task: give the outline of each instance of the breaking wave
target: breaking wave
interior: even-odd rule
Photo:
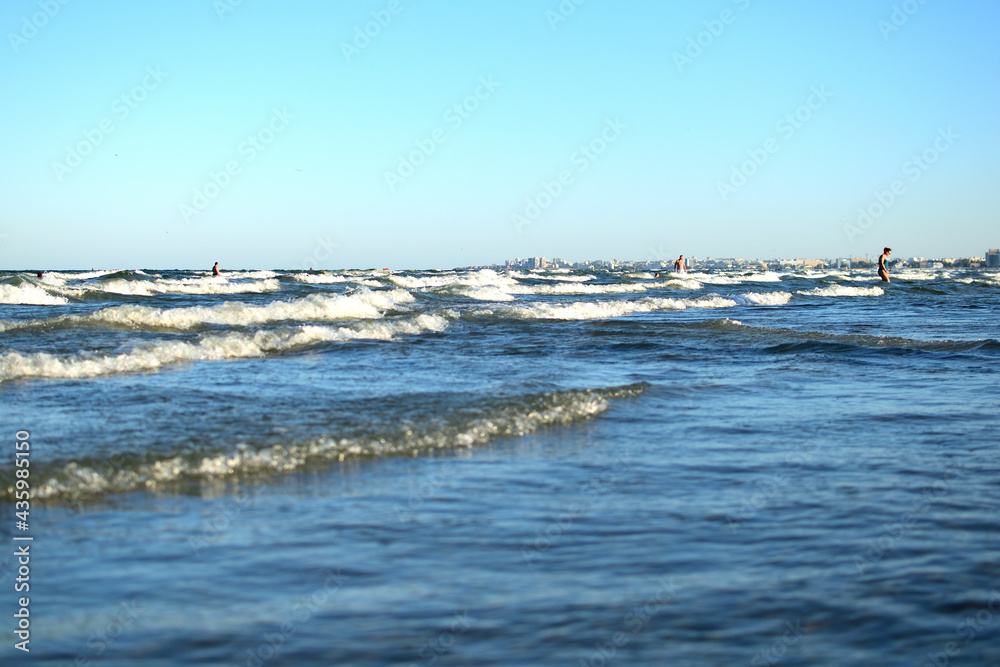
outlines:
[[[62,356],[41,352],[30,353],[10,352],[0,356],[0,382],[26,378],[76,379],[115,374],[156,371],[166,366],[186,362],[257,358],[291,351],[318,343],[357,340],[391,340],[397,336],[444,331],[449,324],[443,316],[422,314],[408,319],[368,321],[340,327],[313,325],[293,326],[251,333],[236,332],[204,335],[195,340],[159,341],[139,344],[124,353],[103,355],[83,353]]]
[[[424,425],[409,423],[391,431],[339,437],[335,434],[303,442],[285,443],[256,448],[243,444],[209,454],[185,453],[149,461],[123,456],[100,462],[70,461],[53,465],[38,474],[41,480],[33,487],[33,498],[52,500],[73,500],[141,489],[154,489],[181,480],[203,481],[238,476],[274,474],[302,469],[310,464],[361,458],[419,454],[442,449],[472,448],[498,438],[523,436],[548,426],[567,425],[592,418],[606,411],[612,400],[638,397],[647,387],[645,383],[608,388],[558,391],[514,397],[472,409],[460,409],[442,419],[431,419]],[[13,497],[13,476],[4,472],[2,478],[8,499]]]

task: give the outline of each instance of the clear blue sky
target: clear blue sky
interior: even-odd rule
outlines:
[[[718,0],[712,2],[389,0],[355,2],[238,0],[104,1],[8,0],[1,5],[0,268],[90,268],[285,267],[447,268],[527,257],[652,259],[660,256],[827,257],[875,254],[890,244],[898,256],[970,256],[1000,245],[1000,122],[1000,5],[993,0],[862,1]],[[857,225],[859,207],[877,214],[881,213]],[[933,164],[910,162],[926,152]]]

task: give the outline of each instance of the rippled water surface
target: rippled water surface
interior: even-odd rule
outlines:
[[[13,649],[16,559],[7,547],[0,557],[0,605],[6,618],[0,664],[203,665],[849,665],[1000,665],[1000,277],[997,273],[903,270],[886,286],[861,272],[654,274],[562,271],[309,272],[245,271],[214,278],[202,272],[144,270],[0,275],[0,415],[6,434],[0,474],[0,538],[31,534],[31,655]],[[30,432],[31,522],[25,534],[14,528],[14,433]]]

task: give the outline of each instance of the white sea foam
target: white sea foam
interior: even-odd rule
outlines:
[[[743,305],[764,305],[771,306],[787,304],[792,299],[792,294],[788,292],[775,291],[777,292],[761,293],[751,292],[740,295],[730,297]]]
[[[465,286],[480,287],[485,286],[512,287],[517,285],[515,280],[505,275],[501,275],[491,269],[485,269],[480,271],[457,273],[448,273],[437,275],[413,276],[394,274],[387,277],[389,281],[399,286],[411,289],[426,288],[435,288],[453,286]]]
[[[338,275],[325,273],[317,274],[301,273],[297,273],[290,276],[294,281],[310,284],[335,284],[348,282],[348,278],[342,275]]]
[[[62,272],[56,271],[46,272],[43,276],[43,281],[50,278],[62,281],[76,281],[92,279],[119,272],[119,268],[114,270],[105,270],[85,272]],[[142,273],[138,271],[135,273]]]
[[[743,274],[737,273],[706,273],[698,272],[683,274],[686,278],[694,279],[702,283],[721,285],[732,285],[750,282],[780,282],[783,276],[789,274],[769,271]]]
[[[609,284],[571,283],[556,283],[552,284],[530,286],[526,285],[518,285],[510,289],[510,293],[519,294],[554,295],[573,294],[612,294],[644,292],[648,290],[648,285],[641,283],[613,283]]]
[[[444,331],[448,324],[446,318],[436,315],[421,314],[415,317],[400,320],[361,322],[349,327],[306,325],[249,333],[236,332],[204,335],[196,341],[160,341],[140,344],[128,351],[113,355],[94,355],[80,354],[61,356],[45,353],[27,353],[11,352],[0,356],[0,382],[31,377],[74,379],[133,372],[154,371],[166,366],[183,362],[254,358],[284,352],[322,342],[365,339],[389,340],[399,335]]]
[[[740,280],[727,275],[715,273],[711,274],[699,272],[684,274],[676,274],[686,276],[683,278],[675,278],[680,279],[695,280],[701,283],[705,284],[726,285],[739,284]]]
[[[220,276],[231,280],[236,279],[261,279],[276,278],[279,274],[271,270],[252,270],[250,271],[226,271]],[[210,272],[205,272],[210,275]]]
[[[736,301],[712,295],[696,299],[680,299],[647,297],[636,301],[589,301],[566,304],[555,304],[539,303],[523,306],[502,308],[495,311],[498,316],[514,319],[588,320],[612,318],[630,314],[667,310],[684,310],[690,308],[728,308],[738,305]]]
[[[42,321],[12,322],[0,322],[0,331],[47,324],[85,323],[106,324],[129,328],[186,330],[207,325],[245,326],[284,321],[327,321],[382,318],[384,311],[397,309],[415,300],[407,290],[397,290],[374,292],[364,290],[348,294],[333,295],[315,294],[291,301],[277,301],[262,305],[254,305],[237,302],[229,302],[219,305],[170,308],[165,309],[133,304],[127,304],[105,308],[85,315],[69,315]]]
[[[454,290],[463,296],[476,300],[487,301],[512,301],[516,297],[498,287],[494,286],[473,287],[471,286],[459,286]]]
[[[514,278],[525,279],[543,280],[565,282],[585,282],[593,280],[595,277],[591,275],[570,275],[566,274],[548,275],[541,273],[527,273],[516,271],[512,271],[508,274]]]
[[[984,283],[988,285],[1000,285],[1000,274],[981,274],[974,276],[967,276],[954,280],[957,282],[965,284],[980,283]]]
[[[278,473],[300,469],[310,461],[344,460],[349,458],[413,454],[443,449],[472,448],[497,438],[522,436],[549,425],[564,425],[591,418],[604,412],[610,407],[610,400],[636,397],[644,391],[645,384],[594,390],[573,390],[516,398],[449,421],[449,425],[418,428],[407,425],[398,430],[365,436],[343,437],[329,436],[301,442],[282,443],[255,449],[242,443],[225,452],[201,456],[178,455],[132,466],[104,464],[83,465],[77,462],[67,464],[53,476],[40,479],[33,487],[33,498],[74,498],[127,491],[142,488],[152,489],[184,477],[211,479],[236,475]]]
[[[784,274],[770,271],[766,271],[743,276],[739,276],[739,280],[742,282],[780,282]]]
[[[655,283],[654,286],[667,288],[696,290],[705,287],[702,283],[695,279],[691,278],[671,278],[661,282]]]
[[[133,296],[151,296],[159,294],[181,294],[194,295],[252,293],[263,293],[280,289],[280,283],[275,279],[271,278],[246,282],[232,282],[226,276],[176,279],[132,280],[119,278],[105,281],[89,282],[80,285],[68,284],[53,289],[68,296],[80,297],[87,293],[99,292]]]
[[[0,284],[0,304],[21,305],[66,305],[69,301],[61,296],[56,296],[35,285],[26,283],[19,285]]]
[[[824,287],[819,287],[809,290],[796,292],[803,295],[832,297],[851,296],[879,296],[884,294],[883,288],[877,286],[867,287],[859,287],[840,285],[831,285]]]
[[[900,280],[915,281],[944,280],[952,279],[952,274],[947,271],[928,269],[919,269],[903,268],[894,271],[890,274]]]

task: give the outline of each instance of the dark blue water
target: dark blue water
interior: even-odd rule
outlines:
[[[904,270],[886,287],[858,273],[717,274],[655,280],[651,274],[442,272],[232,273],[217,280],[200,272],[0,274],[0,417],[5,428],[0,509],[0,606],[6,620],[0,663],[51,665],[606,665],[1000,664],[1000,396],[1000,283],[997,274]],[[15,650],[15,536],[31,536],[31,654]],[[15,515],[15,432],[30,433],[30,528],[19,532]]]

